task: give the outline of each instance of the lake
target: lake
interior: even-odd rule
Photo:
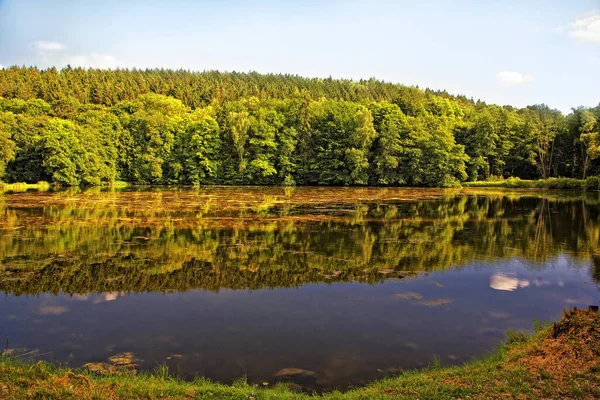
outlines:
[[[115,191],[100,189],[0,194],[0,338],[7,349],[27,359],[42,359],[78,368],[89,362],[119,369],[124,365],[113,358],[127,353],[142,371],[166,364],[172,373],[189,379],[199,375],[227,383],[245,376],[252,383],[292,381],[306,390],[342,389],[437,362],[446,365],[460,364],[486,355],[505,339],[507,330],[532,330],[537,322],[556,320],[565,308],[598,304],[600,297],[600,197],[599,193],[454,189],[221,187],[173,188],[137,188]]]

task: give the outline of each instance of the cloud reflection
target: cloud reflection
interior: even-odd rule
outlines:
[[[43,315],[60,315],[68,311],[69,310],[65,307],[56,305],[42,305],[44,306],[40,306],[38,312]]]
[[[118,298],[124,295],[124,292],[106,292],[108,293],[104,293],[99,297],[97,297],[92,300],[92,304],[98,304],[117,300]]]
[[[490,286],[492,289],[504,291],[513,291],[519,288],[525,288],[530,286],[530,282],[527,280],[519,280],[518,278],[509,276],[502,274],[495,274],[490,277]]]

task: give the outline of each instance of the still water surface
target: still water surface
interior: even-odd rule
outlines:
[[[188,377],[202,375],[225,383],[246,375],[250,382],[294,381],[307,389],[345,388],[409,369],[427,366],[437,357],[443,365],[459,364],[484,355],[505,339],[507,329],[532,330],[535,320],[556,320],[564,308],[597,304],[600,299],[600,195],[565,192],[382,189],[376,188],[309,188],[212,187],[199,189],[172,188],[113,191],[94,190],[47,193],[30,192],[0,195],[0,291],[0,339],[11,349],[22,349],[35,357],[77,367],[89,362],[106,362],[110,356],[132,351],[140,369],[149,370],[166,363],[172,372]]]

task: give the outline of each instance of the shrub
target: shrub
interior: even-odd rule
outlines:
[[[37,185],[37,190],[40,191],[47,191],[49,190],[51,186],[50,183],[49,183],[45,181],[38,181],[36,185]]]
[[[585,179],[584,188],[587,190],[600,190],[600,177],[596,176],[592,176]]]
[[[549,189],[576,189],[580,190],[584,188],[584,181],[576,179],[570,178],[550,178],[546,180],[541,180],[542,184]]]
[[[569,178],[553,178],[534,180],[524,180],[514,177],[510,177],[505,180],[501,180],[466,182],[463,185],[467,187],[493,187],[516,188],[531,188],[561,190],[600,190],[600,177],[596,176],[592,176],[584,180]]]

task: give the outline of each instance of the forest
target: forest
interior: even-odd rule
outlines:
[[[65,186],[110,185],[118,181],[141,184],[359,185],[452,187],[466,181],[498,180],[502,178],[541,179],[560,177],[583,179],[600,174],[600,105],[593,108],[578,107],[567,116],[545,105],[532,105],[521,109],[490,104],[441,91],[426,90],[371,79],[357,81],[252,73],[193,72],[181,70],[106,69],[11,67],[0,69],[0,181],[33,183],[43,181]]]

